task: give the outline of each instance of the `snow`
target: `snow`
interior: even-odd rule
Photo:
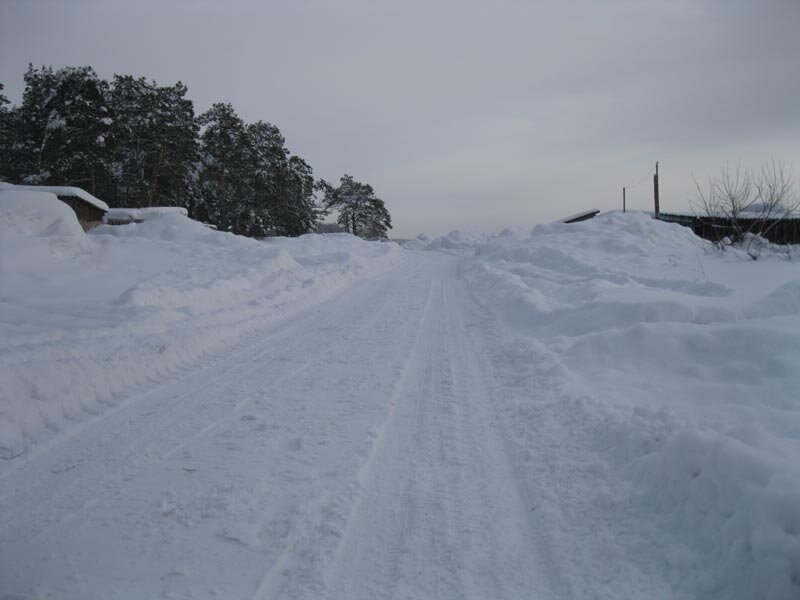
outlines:
[[[586,219],[590,218],[600,212],[599,209],[591,209],[575,213],[564,218],[558,220],[557,222],[562,223],[569,223],[577,219]]]
[[[585,222],[505,230],[497,234],[454,232],[432,241],[421,237],[406,244],[364,242],[344,233],[258,241],[212,230],[179,214],[162,214],[138,224],[82,231],[68,207],[45,192],[0,191],[0,466],[0,598],[348,598],[611,598],[793,599],[800,596],[800,371],[800,271],[792,252],[765,246],[757,262],[733,247],[721,251],[678,225],[656,221],[643,213],[607,213]]]
[[[8,458],[30,450],[34,445],[118,404],[134,389],[225,349],[310,301],[327,297],[356,279],[404,260],[402,250],[394,244],[371,244],[348,235],[304,237],[303,241],[279,239],[266,243],[212,230],[175,212],[154,217],[140,224],[98,227],[85,235],[71,209],[52,194],[15,188],[0,191],[0,361],[0,457]]]
[[[529,485],[545,485],[539,476],[542,438],[575,452],[578,458],[552,456],[559,468],[572,470],[574,479],[558,483],[559,514],[577,531],[580,543],[566,544],[565,550],[591,559],[592,553],[619,553],[635,564],[659,557],[675,592],[689,597],[796,598],[800,595],[800,412],[796,391],[800,385],[800,269],[783,254],[763,255],[757,263],[735,250],[720,253],[679,225],[662,223],[639,213],[610,213],[580,224],[537,226],[529,237],[519,240],[496,240],[477,248],[478,258],[465,272],[481,303],[503,322],[508,336],[502,357],[511,378],[530,379],[532,389],[510,385],[505,409],[519,456],[529,457]],[[594,589],[590,578],[579,597]]]
[[[11,191],[0,187],[0,263],[0,273],[3,284],[0,288],[0,299],[16,287],[19,274],[27,269],[37,269],[55,259],[69,259],[85,251],[87,246],[87,239],[71,208],[52,194],[44,192]]]
[[[46,192],[54,194],[57,196],[77,197],[90,204],[104,211],[108,211],[109,207],[106,203],[80,188],[68,186],[51,186],[29,185],[16,185],[0,183],[0,190],[4,190],[15,189],[19,191],[29,191]]]
[[[465,232],[458,230],[454,230],[443,236],[438,237],[424,246],[424,250],[436,250],[445,251],[456,254],[467,253],[471,253],[477,245],[486,241],[492,238],[492,234],[488,234],[483,232]]]
[[[429,237],[423,233],[412,239],[397,240],[400,245],[404,248],[411,250],[417,250],[425,248],[431,241]]]
[[[181,207],[148,207],[144,208],[113,208],[108,210],[104,216],[104,222],[115,221],[144,221],[155,216],[171,213],[176,213],[184,216],[188,216],[188,210]]]
[[[48,116],[48,121],[46,125],[46,130],[55,130],[62,129],[66,127],[66,120],[54,111]]]

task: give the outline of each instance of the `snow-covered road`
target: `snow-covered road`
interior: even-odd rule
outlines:
[[[125,599],[166,598],[552,598],[568,596],[531,502],[520,485],[491,396],[491,368],[484,349],[491,318],[477,308],[458,274],[460,259],[439,253],[420,253],[384,274],[361,281],[343,293],[251,337],[222,358],[209,359],[70,432],[70,436],[39,448],[0,478],[0,598]]]
[[[796,599],[800,590],[800,415],[796,391],[800,385],[800,273],[790,251],[766,246],[758,262],[736,248],[720,251],[683,228],[634,213],[609,213],[575,225],[554,224],[493,235],[455,232],[414,249],[333,234],[257,241],[210,230],[180,215],[84,234],[71,211],[56,199],[11,196],[0,203],[0,259],[0,283],[0,600],[135,600],[164,598],[483,599]]]

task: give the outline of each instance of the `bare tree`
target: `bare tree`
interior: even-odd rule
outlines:
[[[783,163],[773,160],[763,165],[758,172],[743,169],[738,163],[733,167],[727,165],[721,169],[718,176],[709,178],[708,189],[704,190],[695,179],[697,196],[694,206],[708,226],[711,238],[721,247],[730,243],[743,245],[754,259],[757,255],[750,252],[751,246],[760,244],[781,221],[793,215],[800,207],[800,200],[795,189],[794,170]]]
[[[796,194],[794,172],[793,168],[786,166],[782,163],[772,161],[763,165],[759,175],[754,182],[756,203],[750,207],[757,213],[755,217],[757,220],[778,222],[778,220],[794,214],[800,207],[800,197]],[[768,232],[763,230],[762,234]]]

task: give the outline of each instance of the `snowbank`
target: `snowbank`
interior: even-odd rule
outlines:
[[[756,262],[731,250],[721,254],[682,226],[656,221],[641,213],[609,213],[583,223],[538,225],[529,236],[496,238],[478,248],[476,258],[464,264],[465,273],[479,301],[496,314],[506,329],[495,360],[505,372],[504,410],[516,452],[532,489],[552,487],[551,509],[580,543],[562,551],[583,557],[590,570],[584,592],[612,598],[615,582],[607,581],[608,561],[617,561],[619,581],[628,576],[625,565],[638,564],[641,570],[664,569],[678,597],[791,599],[800,597],[800,298],[800,265],[779,255],[763,256]]]
[[[21,268],[20,261],[31,261],[30,252],[41,256],[67,257],[74,256],[86,250],[88,245],[85,233],[77,221],[73,210],[51,193],[27,191],[12,191],[0,187],[0,230],[4,234],[0,238],[0,261],[8,265],[7,271]],[[24,248],[25,252],[14,252],[18,248]]]
[[[424,250],[441,250],[459,254],[471,254],[477,246],[495,237],[491,234],[476,232],[466,232],[455,230],[443,236],[438,237],[424,246]]]
[[[103,219],[104,223],[114,224],[119,221],[123,224],[133,222],[142,222],[156,216],[167,214],[179,214],[184,216],[188,216],[188,209],[181,207],[168,207],[124,208],[111,208],[105,214]]]
[[[242,343],[268,325],[337,292],[357,278],[386,269],[404,259],[404,251],[395,244],[366,242],[349,235],[311,235],[296,239],[278,238],[263,242],[215,231],[176,213],[160,215],[139,224],[97,227],[87,236],[80,227],[72,210],[49,193],[5,190],[0,193],[0,433],[0,457],[7,459],[22,454],[51,434],[64,431],[124,400],[132,391],[143,388],[191,364]]]
[[[26,191],[31,192],[39,192],[50,193],[57,196],[72,197],[77,197],[90,204],[104,211],[108,211],[109,207],[106,203],[80,188],[68,186],[60,186],[16,185],[0,183],[0,191],[7,191],[12,190],[20,192]]]
[[[423,233],[412,239],[398,240],[398,241],[402,247],[411,250],[417,250],[424,249],[431,241],[428,236]]]

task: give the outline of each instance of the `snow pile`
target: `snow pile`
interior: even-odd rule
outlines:
[[[472,253],[477,246],[488,241],[494,236],[490,234],[478,232],[466,232],[455,230],[443,236],[436,238],[423,247],[427,250],[440,250],[447,251],[458,254],[467,254]]]
[[[188,216],[188,209],[180,207],[148,207],[144,208],[113,208],[108,210],[105,214],[103,219],[106,223],[118,221],[129,222],[135,221],[140,222],[147,220],[155,216],[166,214],[179,214],[184,216]]]
[[[191,364],[242,343],[268,325],[333,294],[357,279],[391,267],[404,259],[404,251],[396,244],[366,242],[349,235],[309,236],[263,242],[212,230],[177,213],[159,215],[140,224],[97,227],[87,236],[77,222],[74,212],[51,194],[6,189],[0,193],[0,435],[0,458],[16,457],[48,435],[67,430],[90,415],[98,415],[130,394]]]
[[[481,247],[463,269],[479,301],[495,313],[506,327],[494,360],[501,370],[509,431],[531,489],[551,489],[552,497],[542,497],[541,514],[561,514],[559,527],[576,533],[563,539],[565,553],[584,557],[593,586],[607,576],[607,561],[618,562],[617,582],[607,582],[601,590],[610,598],[627,575],[627,565],[638,564],[640,573],[662,567],[679,597],[800,598],[800,399],[800,267],[781,254],[764,255],[756,262],[732,249],[721,254],[680,225],[664,223],[636,213],[609,213],[583,223],[538,226],[526,238],[497,237]],[[599,592],[588,585],[576,595]],[[663,559],[655,567],[651,556]]]
[[[0,183],[0,191],[32,192],[49,193],[57,196],[68,197],[77,197],[94,206],[104,211],[108,211],[109,207],[106,203],[102,201],[80,188],[68,186],[50,186],[28,185],[15,185],[4,183]]]
[[[0,269],[5,265],[4,273],[8,275],[12,272],[23,268],[19,261],[34,261],[43,257],[67,257],[74,256],[86,250],[88,246],[87,238],[70,207],[56,198],[52,193],[25,191],[12,191],[0,187],[0,230],[3,234],[0,238]],[[25,251],[15,253],[18,248]]]
[[[411,250],[417,250],[424,249],[431,241],[429,237],[423,233],[412,239],[408,239],[400,241],[399,242],[402,247]]]

